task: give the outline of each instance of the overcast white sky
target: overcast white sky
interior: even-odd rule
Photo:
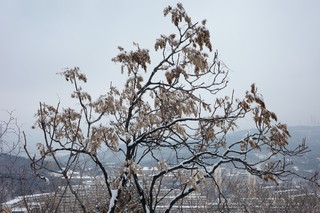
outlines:
[[[53,1],[33,0],[24,1],[2,0],[0,6],[0,109],[13,110],[21,123],[28,129],[34,122],[33,114],[37,111],[39,100],[54,104],[60,100],[64,105],[68,102],[71,86],[56,74],[64,68],[78,66],[86,73],[89,79],[88,90],[97,95],[105,92],[111,80],[116,84],[122,82],[119,66],[111,62],[111,58],[116,55],[118,45],[130,49],[134,40],[142,47],[153,49],[155,39],[161,34],[172,32],[172,26],[169,18],[163,18],[163,8],[169,4],[175,5],[178,1],[122,1],[124,0],[112,1],[57,0]],[[320,111],[320,0],[270,0],[266,1],[248,0],[212,0],[200,1],[181,1],[194,22],[207,19],[207,26],[211,32],[214,48],[219,49],[220,57],[230,69],[230,88],[235,89],[237,96],[242,96],[252,83],[256,83],[268,106],[284,122],[290,125],[320,125]],[[0,110],[0,119],[4,119],[5,113]]]

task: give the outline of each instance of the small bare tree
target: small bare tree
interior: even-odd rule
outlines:
[[[30,159],[25,157],[23,151],[24,151],[22,139],[23,139],[22,125],[18,121],[14,114],[14,111],[3,110],[4,112],[4,117],[1,117],[0,122],[0,188],[1,192],[0,195],[0,211],[4,209],[9,206],[3,205],[6,201],[8,201],[17,197],[22,200],[24,196],[29,196],[30,194],[37,193],[50,190],[50,187],[46,186],[41,182],[37,179],[30,167]],[[28,208],[27,204],[22,206]]]
[[[254,83],[242,98],[236,98],[233,93],[228,96],[222,93],[228,84],[228,69],[218,57],[211,44],[209,31],[206,27],[206,20],[194,23],[180,3],[175,7],[168,6],[164,10],[164,16],[169,16],[176,30],[173,34],[160,36],[156,41],[154,47],[156,52],[160,54],[161,59],[150,69],[151,60],[148,49],[142,48],[134,42],[135,50],[127,51],[119,46],[119,54],[111,60],[121,65],[121,72],[127,76],[122,91],[112,84],[107,93],[94,100],[82,88],[81,84],[88,82],[86,76],[77,68],[67,69],[61,75],[74,86],[74,91],[71,96],[77,101],[79,107],[67,108],[41,103],[36,115],[37,119],[36,126],[43,131],[44,141],[38,144],[40,156],[30,156],[34,170],[39,174],[43,169],[62,174],[68,183],[71,191],[75,196],[84,213],[88,210],[71,183],[72,177],[68,177],[68,172],[82,155],[88,156],[101,171],[106,189],[107,212],[125,212],[133,209],[137,212],[153,212],[157,211],[168,212],[178,205],[182,208],[183,202],[196,193],[201,193],[202,184],[210,179],[218,186],[215,174],[220,165],[230,164],[239,169],[244,170],[265,180],[277,181],[293,173],[286,167],[291,163],[286,160],[286,156],[296,156],[304,153],[307,148],[302,145],[292,151],[286,148],[290,136],[286,125],[277,121],[277,115],[269,110]],[[244,118],[252,118],[256,129],[239,140],[227,141],[227,134],[237,129],[237,123]],[[112,177],[108,168],[100,157],[104,155],[113,155],[124,160],[120,168]],[[153,168],[152,172],[143,172],[142,165],[147,160]],[[46,166],[46,159],[52,160],[59,169],[54,171]],[[264,152],[263,158],[250,161],[250,156],[258,152]],[[60,153],[66,153],[70,156],[64,163],[56,156]]]
[[[5,111],[6,115],[7,113],[7,117],[2,120],[0,120],[0,154],[3,155],[17,155],[20,153],[21,149],[21,128],[17,121],[17,120],[13,115],[14,111]]]
[[[16,118],[13,115],[13,111],[5,111],[7,117],[0,120],[0,184],[1,190],[0,199],[0,203],[4,202],[8,198],[13,196],[17,187],[12,187],[14,186],[13,182],[17,183],[22,177],[24,175],[22,171],[24,170],[23,166],[19,160],[18,156],[21,150],[20,143],[21,138],[21,134],[20,127],[17,122]]]

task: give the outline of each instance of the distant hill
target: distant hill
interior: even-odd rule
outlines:
[[[289,143],[287,147],[289,149],[293,149],[295,148],[304,141],[309,151],[301,156],[291,157],[293,163],[292,168],[298,172],[303,173],[312,173],[316,171],[320,171],[320,126],[290,126],[289,131],[291,136],[289,139]],[[251,130],[246,130],[242,131],[238,131],[227,136],[231,140],[238,140],[244,137],[246,133]]]
[[[0,153],[0,190],[2,195],[0,195],[0,203],[5,202],[8,198],[12,198],[18,195],[20,195],[23,190],[21,186],[21,182],[20,181],[24,182],[23,178],[24,179],[30,177],[31,172],[30,168],[29,164],[30,165],[29,161],[25,158],[2,153],[1,155]]]
[[[20,156],[5,154],[1,153],[0,156],[0,203],[2,203],[17,196],[32,194],[51,191],[53,187],[45,184],[41,179],[37,178],[30,166],[31,162],[29,159]]]
[[[316,171],[320,171],[320,126],[297,126],[295,127],[291,127],[289,128],[291,135],[291,137],[289,141],[289,146],[287,147],[291,148],[295,147],[305,139],[306,140],[306,144],[308,147],[310,151],[306,153],[302,156],[298,158],[294,158],[293,161],[293,165],[296,170],[303,171],[313,172]]]
[[[0,154],[0,177],[3,178],[19,178],[19,176],[22,176],[21,171],[25,171],[24,172],[25,175],[29,175],[31,171],[31,170],[27,168],[30,167],[30,160],[23,157],[18,156],[14,155],[6,154]]]
[[[293,168],[300,172],[307,171],[309,172],[314,171],[320,171],[320,126],[292,126],[294,127],[289,127],[289,129],[291,136],[289,140],[288,149],[292,149],[296,147],[301,144],[304,139],[306,139],[306,144],[310,151],[299,157],[295,157],[291,159],[293,162]],[[118,165],[122,164],[123,160],[123,156],[118,156],[110,151],[97,153],[105,164],[113,164]],[[241,139],[245,137],[246,133],[254,130],[243,130],[232,133],[227,136],[228,141],[236,141]],[[161,159],[165,159],[169,162],[174,162],[174,155],[170,149],[166,150],[162,150],[158,152],[159,158]],[[83,165],[85,164],[89,167],[94,167],[95,165],[89,162],[88,159],[83,157],[84,158],[79,159],[79,165]],[[147,157],[141,163],[142,166],[153,166],[150,161]],[[259,157],[258,155],[264,153],[257,152],[256,155],[249,156],[253,160],[255,160],[255,157]],[[63,161],[67,161],[68,157],[69,156],[65,156],[60,159]],[[180,151],[181,155],[184,151],[183,149]]]

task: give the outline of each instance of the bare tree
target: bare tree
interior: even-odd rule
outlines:
[[[1,189],[0,198],[0,203],[4,202],[8,198],[14,195],[15,191],[18,187],[11,187],[14,186],[13,182],[16,182],[22,178],[24,167],[19,160],[18,156],[21,150],[20,143],[21,138],[21,134],[20,127],[18,124],[17,120],[13,115],[14,111],[6,111],[7,117],[0,120],[0,185]]]
[[[16,118],[13,115],[14,111],[5,111],[8,116],[2,120],[0,120],[0,154],[2,155],[6,155],[10,154],[13,155],[17,155],[20,153],[21,149],[20,144],[21,146],[21,127],[18,123]]]
[[[49,187],[43,187],[44,183],[37,181],[36,177],[30,167],[30,159],[23,157],[23,144],[21,140],[23,139],[22,125],[18,121],[14,114],[14,111],[10,111],[4,110],[4,117],[1,118],[0,123],[0,191],[1,189],[0,198],[1,210],[9,206],[3,205],[6,201],[18,197],[23,201],[24,197],[34,193],[42,192],[49,189]],[[22,206],[29,208],[26,204]]]
[[[38,144],[39,156],[30,156],[34,170],[41,176],[43,169],[63,175],[83,212],[87,212],[86,205],[71,183],[72,178],[67,175],[82,155],[88,156],[101,172],[106,191],[107,210],[102,211],[114,212],[129,211],[133,209],[137,212],[152,212],[159,211],[166,212],[183,205],[183,201],[197,193],[201,193],[201,186],[210,180],[219,188],[216,172],[221,165],[229,164],[238,169],[245,170],[258,177],[275,182],[293,173],[287,167],[290,163],[285,157],[303,154],[308,148],[303,144],[292,151],[286,148],[290,135],[286,125],[277,121],[277,115],[269,110],[254,83],[242,98],[236,98],[232,92],[228,97],[223,92],[228,83],[228,69],[218,56],[218,51],[214,52],[210,39],[210,33],[206,26],[206,20],[194,23],[180,3],[175,7],[168,6],[164,10],[164,16],[169,16],[176,30],[176,33],[161,36],[156,40],[154,49],[162,58],[150,69],[151,60],[148,49],[142,48],[134,42],[135,50],[127,51],[123,47],[118,48],[120,52],[112,61],[121,64],[121,73],[127,76],[122,91],[111,84],[108,92],[93,101],[90,95],[82,89],[81,84],[87,83],[87,78],[77,67],[65,70],[61,75],[74,86],[74,91],[71,96],[78,102],[77,107],[62,108],[59,103],[55,106],[40,102],[36,125],[42,130],[44,142]],[[249,132],[242,139],[234,141],[227,140],[227,134],[236,130],[238,121],[251,118],[256,127],[255,131]],[[115,175],[110,176],[110,171],[100,156],[112,155],[124,160]],[[154,169],[150,172],[143,172],[142,167],[146,160]],[[55,170],[46,166],[46,159],[52,160],[59,169]],[[69,159],[63,162],[57,157],[59,153],[68,153]],[[256,160],[250,160],[250,156],[259,152],[264,153],[263,157]],[[217,190],[218,195],[223,192]]]

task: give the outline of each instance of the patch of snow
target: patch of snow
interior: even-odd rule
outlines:
[[[145,207],[146,213],[150,213],[150,211],[147,205]]]
[[[112,211],[111,210],[115,204],[118,194],[118,189],[114,189],[116,190],[111,190],[112,195],[110,201],[109,206],[108,213]]]

